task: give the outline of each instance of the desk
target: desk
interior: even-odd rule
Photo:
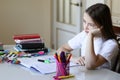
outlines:
[[[53,80],[53,76],[57,73],[55,73],[44,75],[39,73],[28,69],[19,65],[12,64],[8,63],[1,63],[0,66],[0,80]],[[67,80],[116,80],[120,79],[120,74],[114,72],[107,69],[95,70],[87,70],[83,67],[82,66],[79,66],[75,67],[71,67],[70,69],[70,73],[75,75],[75,77],[74,78],[64,79]]]

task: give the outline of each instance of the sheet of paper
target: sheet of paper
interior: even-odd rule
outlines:
[[[29,68],[37,62],[35,58],[18,58],[19,61],[20,59],[20,64],[28,68]]]
[[[56,72],[56,63],[47,63],[49,64],[45,63],[40,62],[40,63],[35,64],[31,66],[33,68],[40,72],[40,73],[45,74]]]

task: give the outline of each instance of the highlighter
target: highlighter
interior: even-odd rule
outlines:
[[[47,60],[38,59],[39,62],[50,63],[50,62],[51,61]]]

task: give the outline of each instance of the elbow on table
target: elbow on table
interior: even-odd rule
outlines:
[[[94,70],[96,67],[92,65],[86,65],[86,67],[85,65],[86,69],[90,70]]]

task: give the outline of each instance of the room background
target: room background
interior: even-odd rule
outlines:
[[[36,33],[40,34],[41,37],[43,37],[45,43],[47,47],[53,48],[51,47],[54,45],[56,44],[53,44],[53,30],[52,32],[54,24],[52,27],[53,22],[52,21],[54,17],[53,10],[52,11],[53,6],[52,1],[54,0],[0,0],[0,42],[3,42],[3,44],[15,44],[14,40],[12,39],[13,35],[18,34],[27,34]],[[98,2],[105,3],[110,7],[112,15],[113,25],[119,27],[120,27],[120,10],[119,6],[120,0],[80,0],[86,2],[83,5],[83,9],[84,9],[93,4]]]
[[[18,34],[27,34],[36,33],[40,34],[40,35],[44,40],[47,47],[51,47],[51,0],[0,0],[0,42],[3,42],[3,44],[15,44],[14,40],[12,39],[13,35]]]

